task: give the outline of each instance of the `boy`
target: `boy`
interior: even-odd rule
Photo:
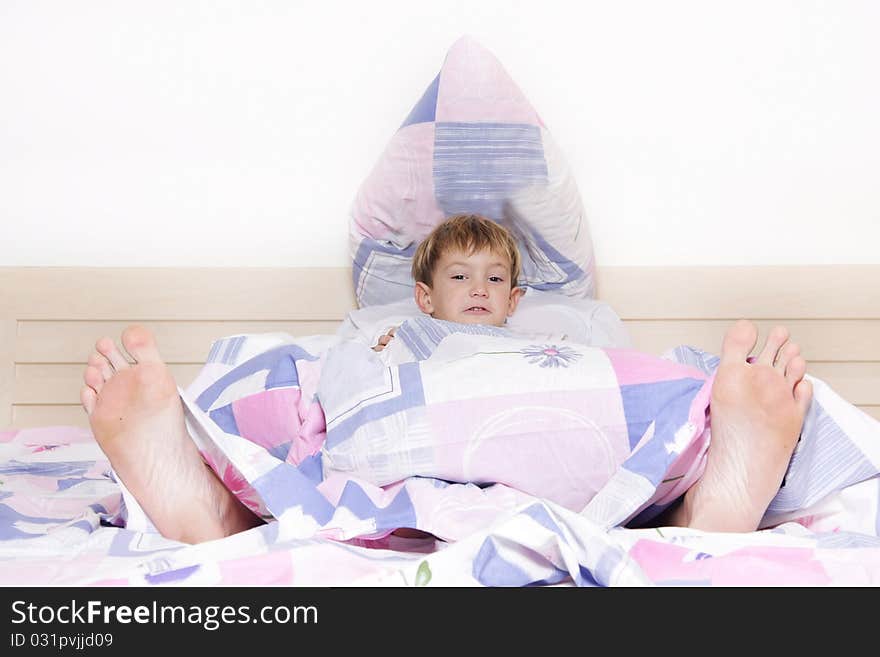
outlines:
[[[520,257],[518,248],[511,234],[497,223],[476,214],[462,214],[453,216],[437,226],[418,246],[413,258],[412,273],[415,284],[415,300],[420,310],[436,319],[468,324],[503,326],[508,318],[513,315],[524,292],[517,284],[520,272]],[[380,351],[393,339],[395,328],[380,338],[373,350]]]
[[[221,538],[261,524],[204,463],[187,430],[176,382],[162,359],[152,333],[134,325],[123,332],[122,343],[135,362],[130,364],[110,338],[100,338],[84,372],[81,400],[96,439],[116,472],[158,529],[167,538],[193,543]],[[757,330],[752,323],[741,319],[726,333],[712,391],[712,441],[704,475],[663,519],[665,523],[710,531],[754,531],[780,485],[800,433],[812,393],[811,383],[804,378],[806,363],[782,326],[770,332],[761,353],[750,363],[746,360],[757,342]],[[455,216],[438,226],[418,247],[413,263],[416,302],[421,310],[439,320],[500,326],[513,314],[524,291],[516,286],[521,261],[514,241],[507,231],[487,219],[474,215]],[[382,350],[393,337],[393,329],[373,349]]]

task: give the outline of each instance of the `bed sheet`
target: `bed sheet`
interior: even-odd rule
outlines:
[[[203,372],[183,393],[190,429],[208,461],[243,501],[270,520],[267,524],[229,538],[192,546],[164,539],[139,517],[87,428],[49,427],[0,432],[0,585],[118,585],[487,586],[880,585],[880,540],[878,536],[880,424],[845,402],[814,378],[815,400],[804,429],[816,438],[798,445],[782,491],[773,501],[760,531],[745,534],[713,533],[673,527],[635,528],[602,513],[578,512],[554,501],[501,484],[479,485],[415,476],[382,487],[351,476],[325,476],[318,458],[328,430],[315,395],[325,355],[336,342],[330,335],[296,340],[283,334],[235,336],[216,342]],[[669,353],[666,358],[704,372],[709,381],[717,358],[683,346]],[[420,527],[442,538],[404,538],[388,533],[396,527]],[[280,407],[297,408],[281,433],[267,409]],[[637,508],[643,510],[653,495],[641,491]],[[622,499],[617,489],[609,499]],[[275,431],[265,432],[272,420]]]

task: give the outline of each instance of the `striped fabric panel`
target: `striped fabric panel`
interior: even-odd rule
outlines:
[[[224,338],[213,343],[206,361],[208,363],[220,363],[230,365],[234,364],[243,344],[247,340],[246,336],[234,336],[232,337]]]
[[[505,329],[493,326],[464,324],[425,317],[418,317],[406,321],[396,330],[395,337],[402,340],[410,350],[418,361],[424,360],[430,357],[433,352],[444,338],[454,333],[462,333],[472,335],[488,335],[502,337],[511,337],[511,333]]]
[[[504,202],[517,190],[532,184],[548,182],[548,174],[540,128],[532,125],[485,123],[439,123],[435,125],[433,172],[435,193],[438,204],[447,215],[464,212],[479,213],[496,220],[502,219]]]
[[[785,512],[808,507],[817,502],[827,494],[876,475],[877,470],[829,414],[815,397],[806,417],[802,433],[803,438],[794,452],[783,486],[768,508],[768,512]]]
[[[866,534],[844,531],[820,534],[817,541],[817,547],[824,549],[865,548],[880,548],[880,537],[870,536]]]

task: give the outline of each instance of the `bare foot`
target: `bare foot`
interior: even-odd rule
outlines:
[[[159,353],[152,333],[140,326],[130,326],[123,332],[122,343],[135,362],[130,364],[110,338],[101,338],[89,359],[83,377],[86,385],[81,389],[81,402],[88,416],[93,434],[119,477],[141,505],[152,522],[165,537],[189,543],[196,543],[223,537],[256,526],[262,522],[234,497],[204,462],[186,429],[182,405],[174,379]]]
[[[726,332],[711,397],[711,441],[707,456],[706,469],[702,477],[686,494],[671,523],[707,531],[748,532],[756,530],[770,502],[778,491],[797,443],[812,396],[812,384],[804,378],[806,364],[796,343],[790,342],[788,330],[778,325],[770,333],[760,354],[751,362],[746,361],[757,340],[757,329],[751,321],[740,320]]]

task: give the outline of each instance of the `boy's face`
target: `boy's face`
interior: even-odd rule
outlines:
[[[459,251],[446,252],[439,260],[433,273],[433,285],[429,286],[422,282],[416,282],[415,299],[421,310],[437,319],[463,323],[502,326],[508,316],[513,314],[524,291],[520,288],[512,288],[510,265],[508,258],[485,249],[469,255]]]

